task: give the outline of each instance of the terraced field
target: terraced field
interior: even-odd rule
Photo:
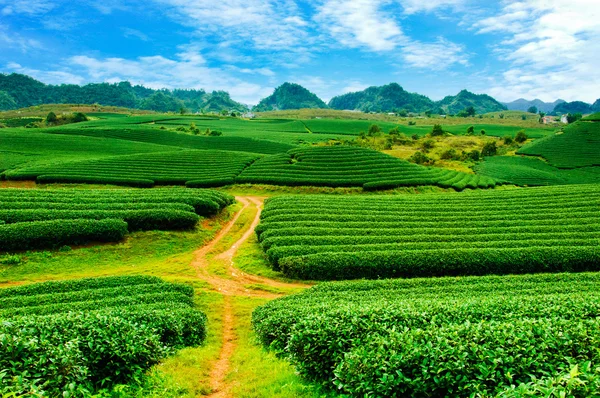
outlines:
[[[256,309],[253,314],[253,326],[262,343],[290,361],[304,377],[326,385],[346,396],[414,397],[441,396],[467,397],[471,396],[502,397],[548,396],[541,391],[567,392],[565,396],[587,397],[596,395],[600,387],[595,367],[600,358],[597,348],[600,343],[600,274],[552,274],[399,280],[324,283],[298,294],[275,300]]]
[[[194,228],[202,216],[214,215],[234,201],[230,196],[215,191],[205,190],[169,189],[143,190],[70,190],[0,189],[0,252],[59,247],[63,245],[73,245],[91,242],[111,242],[120,241],[129,231],[150,230],[182,230]]]
[[[519,154],[538,156],[542,157],[547,160],[549,164],[561,168],[571,168],[591,166],[600,166],[600,123],[596,121],[580,121],[564,128],[564,131],[558,133],[543,139],[537,140],[519,150]]]
[[[319,280],[400,277],[502,274],[600,270],[600,185],[574,185],[570,186],[462,194],[408,195],[365,197],[285,196],[268,199],[256,233],[274,268],[293,278]]]
[[[89,396],[98,389],[139,380],[150,367],[178,349],[201,344],[206,337],[206,316],[194,308],[193,300],[194,290],[190,285],[167,283],[155,276],[125,276],[48,282],[0,290],[0,393],[15,396],[31,395],[40,396]]]
[[[496,156],[488,158],[474,167],[475,171],[479,174],[489,176],[495,179],[512,183],[516,185],[525,186],[535,186],[556,185],[600,183],[600,167],[583,167],[572,169],[560,169],[536,158],[517,156]]]
[[[52,134],[85,136],[101,138],[109,138],[154,144],[191,149],[204,149],[246,152],[261,154],[273,154],[287,151],[296,146],[285,143],[247,137],[225,136],[199,136],[154,128],[143,125],[134,124],[128,125],[113,125],[109,123],[96,127],[76,126],[51,128],[44,131]]]
[[[237,183],[251,183],[296,186],[357,187],[362,187],[367,190],[389,189],[404,186],[433,185],[460,190],[467,188],[488,188],[496,186],[496,179],[444,169],[424,167],[371,150],[357,147],[329,147],[310,147],[295,149],[283,154],[266,157],[257,161],[242,172],[236,180]]]
[[[228,185],[234,183],[234,178],[245,168],[257,159],[258,155],[228,151],[206,150],[182,150],[176,151],[101,158],[21,168],[5,172],[6,180],[35,180],[40,183],[60,182],[75,183],[92,183],[122,185],[141,187],[151,187],[155,184],[166,185],[183,185],[188,182],[195,187],[204,187]]]

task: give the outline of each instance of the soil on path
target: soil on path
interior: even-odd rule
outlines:
[[[242,204],[242,208],[236,213],[232,220],[227,223],[211,242],[196,251],[191,265],[196,271],[199,278],[209,283],[213,289],[224,295],[224,303],[222,345],[219,357],[210,373],[212,393],[208,396],[213,398],[230,397],[229,387],[226,381],[230,366],[230,359],[237,347],[237,337],[235,331],[236,321],[232,303],[233,296],[273,299],[284,295],[274,293],[260,289],[260,285],[267,287],[279,289],[284,288],[307,288],[311,285],[296,283],[287,283],[245,273],[235,268],[233,260],[238,249],[253,233],[259,222],[264,198],[247,196],[248,197],[236,197],[236,200]],[[230,232],[243,213],[256,210],[255,216],[250,224],[244,227],[245,231],[241,237],[227,249],[220,253],[214,253],[218,245]],[[218,275],[210,266],[213,261],[218,264],[222,264],[225,269],[220,269]],[[256,286],[258,289],[248,289],[249,285]]]

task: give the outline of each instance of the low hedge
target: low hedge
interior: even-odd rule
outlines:
[[[594,319],[577,321],[550,318],[517,320],[509,322],[477,322],[443,327],[400,331],[373,336],[344,356],[344,360],[335,370],[334,385],[344,393],[354,396],[454,396],[458,397],[477,396],[493,396],[514,384],[526,383],[561,370],[572,361],[600,361],[597,348],[600,343],[600,320]]]
[[[89,219],[61,220],[40,221],[0,225],[0,251],[26,250],[31,249],[54,248],[66,245],[76,245],[91,242],[116,242],[122,240],[128,231],[128,224],[122,220],[112,219],[93,220]]]
[[[523,247],[510,249],[500,248],[452,249],[401,251],[365,252],[361,253],[324,253],[282,258],[279,263],[282,270],[288,277],[313,280],[332,280],[365,278],[374,279],[383,278],[470,275],[535,273],[540,272],[575,272],[600,270],[600,247]]]
[[[195,213],[177,210],[160,209],[144,210],[62,210],[40,209],[23,209],[21,210],[0,210],[0,218],[7,222],[7,224],[50,220],[91,219],[99,220],[104,219],[121,219],[127,222],[129,231],[146,230],[179,230],[194,228],[200,218]]]
[[[36,183],[41,184],[64,183],[74,183],[97,184],[105,184],[125,186],[140,188],[151,188],[155,185],[153,180],[145,179],[103,177],[93,176],[68,175],[39,175],[36,179]]]
[[[186,187],[191,188],[203,188],[220,187],[235,184],[235,180],[232,176],[231,178],[211,179],[207,179],[193,180],[185,182]]]

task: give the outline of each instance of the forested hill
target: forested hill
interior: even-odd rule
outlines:
[[[435,104],[445,112],[443,113],[452,114],[456,114],[470,107],[474,108],[477,114],[483,114],[485,113],[506,110],[506,106],[496,100],[492,97],[486,94],[475,94],[466,90],[462,90],[455,96],[448,96]]]
[[[346,110],[358,110],[366,112],[397,112],[401,111],[414,112],[424,112],[429,111],[436,114],[456,114],[472,106],[478,114],[506,110],[505,106],[486,94],[474,94],[466,90],[462,90],[455,96],[447,96],[443,100],[436,102],[423,95],[408,92],[395,82],[387,85],[370,87],[362,91],[350,93],[332,98],[328,105],[333,109]]]
[[[535,107],[537,111],[548,113],[552,112],[555,108],[558,105],[566,101],[559,99],[553,102],[545,102],[539,99],[528,100],[521,98],[514,101],[506,103],[503,103],[509,110],[528,111],[530,108]]]
[[[401,110],[405,110],[409,112],[422,112],[430,110],[434,107],[434,102],[427,97],[419,94],[407,92],[397,82],[382,86],[372,86],[362,91],[349,93],[332,98],[329,103],[330,108],[341,110],[359,110],[365,112],[397,112]]]
[[[278,110],[280,110],[314,108],[327,108],[327,105],[316,95],[300,85],[287,82],[276,88],[273,94],[261,100],[259,104],[254,107],[253,110],[259,112]]]
[[[177,112],[184,108],[189,112],[207,111],[205,112],[226,110],[247,111],[247,106],[232,100],[227,92],[221,91],[208,92],[194,89],[156,90],[127,82],[111,83],[94,83],[81,86],[72,84],[48,85],[25,75],[13,73],[9,75],[0,73],[0,111],[15,109],[43,104],[58,103],[83,104],[94,104],[151,110],[162,112],[173,111]]]

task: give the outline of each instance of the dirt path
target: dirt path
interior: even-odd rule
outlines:
[[[283,295],[259,289],[261,285],[267,288],[307,288],[311,285],[296,283],[287,283],[245,273],[235,267],[234,258],[240,246],[251,237],[260,220],[260,216],[264,199],[257,197],[236,197],[237,201],[242,204],[242,208],[236,213],[232,220],[227,223],[212,241],[196,251],[191,265],[196,270],[198,278],[204,280],[210,284],[211,288],[224,295],[224,303],[222,345],[219,357],[210,374],[212,393],[207,396],[213,398],[230,397],[229,388],[226,378],[230,368],[230,359],[237,347],[237,337],[235,331],[236,319],[232,304],[232,297],[235,296],[274,299]],[[244,232],[240,238],[223,252],[216,253],[219,243],[231,233],[232,228],[236,225],[243,214],[254,211],[255,215],[251,222],[241,228]],[[251,284],[253,288],[248,288]]]

